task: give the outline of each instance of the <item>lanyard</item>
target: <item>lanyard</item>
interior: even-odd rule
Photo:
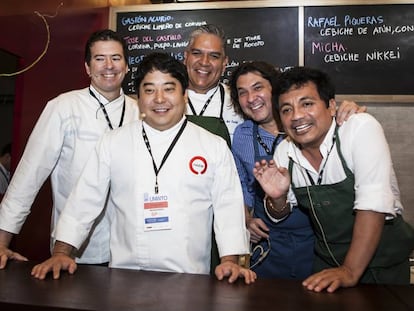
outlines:
[[[224,102],[224,88],[220,83],[219,86],[207,100],[203,107],[198,116],[203,116],[204,113],[210,103],[212,99],[216,93],[218,88],[220,88],[221,102],[221,107],[220,116],[218,117],[222,118]],[[191,102],[190,98],[188,98],[188,104],[193,114],[197,116],[197,112],[196,114],[193,104]]]
[[[278,145],[279,142],[285,138],[285,134],[284,133],[280,133],[274,138],[271,149],[264,143],[259,133],[258,128],[258,124],[256,123],[254,123],[253,128],[253,135],[257,136],[256,137],[257,142],[261,145],[267,154],[273,156],[277,145]]]
[[[94,97],[98,102],[103,112],[106,119],[108,125],[111,130],[113,130],[113,127],[107,112],[104,105],[103,105],[97,97],[92,91],[90,88],[89,91],[92,97]],[[122,112],[120,122],[118,127],[120,127],[122,126],[125,113],[125,99],[124,97]]]
[[[276,145],[278,141],[278,137],[275,138],[272,144],[272,147],[270,151],[268,147],[265,143],[264,143],[259,133],[257,133],[256,138],[259,143],[264,149],[268,155],[273,155],[275,151]]]
[[[143,126],[142,127],[142,134],[146,147],[149,152],[152,159],[153,166],[156,178],[155,183],[155,194],[158,194],[158,175],[162,167],[166,161],[172,150],[176,144],[179,138],[183,132],[185,127],[187,123],[187,119],[185,119],[181,127],[170,145],[163,158],[159,167],[160,168],[157,168],[151,149],[149,141],[147,135]]]
[[[321,184],[324,171],[326,165],[330,154],[335,144],[336,140],[336,133],[333,137],[332,144],[327,154],[326,159],[322,168],[319,174],[317,182],[317,185],[319,185]],[[316,185],[315,184],[312,177],[311,177],[309,172],[307,169],[306,172],[310,181],[312,185]]]

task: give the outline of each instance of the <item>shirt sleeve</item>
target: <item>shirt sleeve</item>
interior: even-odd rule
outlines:
[[[60,216],[56,227],[52,235],[55,239],[69,244],[77,248],[79,248],[87,237],[96,219],[104,209],[110,183],[110,158],[108,155],[109,135],[104,135],[99,142],[89,158],[74,188],[71,193],[63,210]]]
[[[396,212],[394,208],[395,202],[392,183],[392,173],[393,175],[392,162],[389,147],[382,128],[378,121],[368,114],[365,114],[359,118],[352,118],[342,126],[349,132],[341,138],[341,150],[342,150],[348,165],[354,173],[355,179],[355,198],[354,209],[361,210],[373,211],[395,216]],[[349,126],[348,130],[344,126]]]
[[[65,128],[59,110],[59,102],[57,98],[47,103],[30,136],[23,154],[17,167],[0,207],[0,228],[7,231],[15,234],[19,233],[26,218],[30,212],[31,206],[39,190],[54,168],[58,160],[63,145]]]

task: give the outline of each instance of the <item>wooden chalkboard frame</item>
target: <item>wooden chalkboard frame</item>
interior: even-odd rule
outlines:
[[[303,65],[305,57],[304,46],[305,42],[304,33],[304,15],[305,7],[330,6],[377,5],[410,4],[414,4],[414,1],[401,0],[353,1],[328,0],[300,1],[287,0],[282,1],[278,0],[261,0],[257,1],[233,1],[176,3],[160,4],[138,5],[114,7],[110,7],[109,26],[112,30],[117,30],[117,21],[118,15],[128,12],[149,12],[191,10],[218,9],[260,8],[294,7],[298,7],[298,45],[299,49],[297,59],[299,65]],[[414,102],[414,90],[412,95],[386,94],[387,95],[367,94],[337,94],[337,99],[341,100],[346,98],[361,102],[375,103],[386,102],[390,103],[394,102],[403,103],[405,102],[410,103]]]

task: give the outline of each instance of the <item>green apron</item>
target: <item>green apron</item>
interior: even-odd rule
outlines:
[[[352,238],[355,215],[353,209],[355,197],[354,186],[354,175],[347,166],[340,149],[340,143],[338,135],[338,127],[335,131],[338,154],[347,177],[344,180],[335,184],[321,185],[313,185],[297,188],[292,181],[292,189],[301,208],[309,209],[316,236],[315,249],[316,256],[314,266],[314,272],[337,266],[326,245],[323,238],[323,233],[330,250],[338,263],[342,264],[348,251]],[[409,284],[410,279],[409,254],[414,248],[414,231],[410,225],[403,220],[401,216],[397,216],[396,218],[386,221],[378,247],[372,259],[360,280],[361,283],[393,284]],[[312,213],[308,189],[310,194],[317,217]],[[293,162],[290,158],[289,171],[292,177]],[[323,228],[323,232],[317,223],[317,218]]]
[[[220,97],[221,101],[220,114],[219,116],[203,116],[205,110],[209,104],[214,94],[212,94],[205,104],[199,115],[197,115],[193,106],[190,99],[188,99],[188,104],[192,112],[192,115],[186,115],[187,119],[192,122],[199,126],[204,128],[212,133],[224,138],[230,149],[231,147],[231,140],[229,132],[227,127],[223,118],[223,111],[224,107],[225,91],[223,85],[219,84],[218,88],[220,91]]]
[[[186,118],[191,122],[207,130],[212,133],[221,137],[226,141],[228,146],[231,147],[231,141],[227,126],[222,118],[215,117],[209,116],[187,115],[186,114]]]

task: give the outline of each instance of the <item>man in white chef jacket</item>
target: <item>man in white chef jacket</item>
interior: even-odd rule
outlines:
[[[249,252],[248,243],[249,239],[244,220],[243,198],[239,179],[231,152],[223,139],[190,122],[185,117],[185,99],[188,77],[185,66],[165,53],[151,53],[137,67],[136,78],[138,101],[142,119],[104,136],[86,165],[77,185],[71,194],[54,233],[56,241],[51,258],[33,268],[32,275],[43,280],[49,271],[53,271],[53,278],[59,278],[61,269],[74,273],[77,265],[70,255],[86,238],[95,218],[99,215],[105,195],[110,185],[110,200],[114,206],[112,222],[110,247],[111,253],[110,267],[159,271],[208,274],[210,270],[211,237],[213,225],[221,261],[214,271],[219,281],[227,276],[230,283],[242,276],[248,285],[256,280],[256,274],[238,264],[238,257]]]

